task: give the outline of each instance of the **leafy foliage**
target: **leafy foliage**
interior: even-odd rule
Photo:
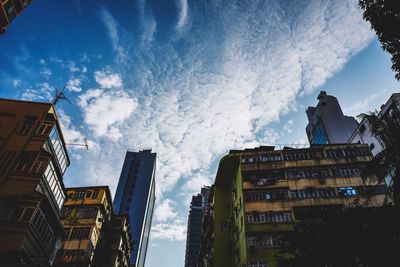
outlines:
[[[375,208],[369,208],[359,207],[346,209],[310,211],[310,213],[303,213],[304,219],[297,223],[293,232],[289,232],[284,236],[283,245],[280,251],[279,255],[292,255],[290,259],[278,258],[279,266],[292,267],[299,267],[303,266],[314,267],[354,267],[397,266],[397,249],[400,245],[400,232],[398,228],[400,221],[400,215],[394,207],[390,206]]]
[[[383,49],[392,55],[392,69],[395,73],[396,80],[400,80],[400,5],[398,0],[360,0],[359,5],[364,12],[363,16],[365,20],[370,21],[372,30],[375,30],[377,36],[382,45]]]
[[[360,115],[365,118],[371,127],[371,131],[373,136],[382,141],[385,147],[384,150],[377,154],[366,166],[362,173],[363,180],[376,178],[379,183],[383,182],[388,173],[392,178],[392,182],[393,198],[395,206],[400,207],[400,112],[397,106],[398,102],[394,104],[385,115],[379,116],[375,113],[365,114]]]

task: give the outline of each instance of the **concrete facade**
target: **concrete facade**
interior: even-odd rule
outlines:
[[[385,199],[386,185],[369,185],[364,183],[360,176],[361,169],[372,158],[368,146],[357,144],[338,144],[336,145],[313,145],[309,148],[301,149],[286,148],[282,150],[274,150],[274,147],[263,147],[241,150],[233,150],[226,156],[221,159],[214,184],[210,196],[210,211],[206,214],[204,222],[200,253],[199,266],[208,267],[212,266],[225,267],[276,267],[278,263],[276,257],[279,250],[281,234],[292,231],[301,211],[317,207],[322,209],[341,208],[352,205],[356,201],[373,207],[382,205]]]

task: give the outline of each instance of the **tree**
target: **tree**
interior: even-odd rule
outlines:
[[[364,12],[363,18],[371,23],[371,28],[375,31],[378,38],[382,45],[383,50],[389,52],[392,56],[391,60],[392,62],[392,69],[395,73],[396,80],[400,80],[400,5],[398,0],[360,0],[359,5]]]
[[[380,116],[376,113],[364,114],[360,116],[366,118],[371,127],[370,128],[373,136],[382,141],[385,147],[381,152],[374,156],[374,158],[367,164],[365,169],[362,171],[361,175],[364,180],[370,179],[375,180],[379,183],[382,183],[389,174],[392,178],[392,183],[393,199],[394,205],[398,208],[400,208],[400,110],[396,106],[383,115]]]
[[[365,267],[398,266],[394,263],[398,262],[398,248],[400,245],[400,232],[398,229],[400,221],[400,215],[393,206],[377,207],[368,207],[358,206],[353,208],[349,208],[304,210],[296,217],[298,221],[295,225],[294,231],[283,234],[282,239],[282,244],[277,255],[278,266],[293,267]]]

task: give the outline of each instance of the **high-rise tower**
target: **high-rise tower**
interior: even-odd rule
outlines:
[[[114,206],[116,214],[128,214],[130,221],[131,232],[134,241],[133,250],[129,262],[137,267],[143,267],[145,262],[151,224],[155,199],[155,171],[156,153],[152,153],[150,149],[136,152],[128,151],[126,155],[115,196]]]
[[[193,267],[197,266],[198,257],[199,255],[200,245],[202,233],[202,225],[204,214],[205,209],[207,209],[208,202],[208,198],[210,194],[210,187],[203,187],[200,193],[192,197],[191,205],[190,207],[188,219],[187,237],[186,244],[185,267]]]
[[[333,144],[346,143],[358,125],[357,121],[352,117],[344,115],[336,97],[329,95],[324,91],[321,91],[318,97],[319,102],[316,107],[308,107],[306,111],[309,123],[306,128],[307,134],[310,144]]]

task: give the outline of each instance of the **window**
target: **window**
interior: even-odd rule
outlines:
[[[281,161],[281,154],[276,152],[272,153],[264,153],[260,155],[260,161],[263,162],[272,162]]]
[[[50,161],[44,174],[45,179],[50,190],[53,194],[53,196],[55,199],[59,208],[61,208],[65,199],[65,195],[60,182],[61,179],[58,176],[55,170],[53,163]]]
[[[50,226],[41,210],[39,209],[38,209],[33,219],[33,224],[35,229],[38,233],[40,237],[44,240],[49,242],[54,243],[55,239],[54,231],[53,230]]]
[[[256,192],[246,192],[245,195],[245,200],[248,201],[264,201],[283,200],[288,199],[288,191],[286,190],[272,190],[274,191]]]
[[[60,169],[62,174],[64,173],[68,163],[67,162],[67,158],[66,151],[60,137],[56,127],[53,127],[53,128],[50,134],[50,138],[52,150],[55,156],[55,158]]]
[[[85,208],[78,208],[77,213],[76,211],[76,216],[77,218],[86,219],[93,219],[97,217],[98,213],[98,209],[94,207],[89,207]]]
[[[31,170],[31,172],[36,174],[40,174],[44,172],[46,168],[48,163],[48,159],[46,158],[39,158],[39,159],[35,161]]]
[[[32,128],[35,123],[37,119],[37,117],[33,116],[25,116],[17,132],[17,134],[22,135],[27,135]]]
[[[0,175],[3,174],[9,169],[11,162],[13,162],[14,158],[16,157],[17,153],[16,151],[7,151],[7,150],[3,152],[0,157]]]
[[[243,180],[245,181],[249,181],[251,182],[253,186],[263,186],[273,184],[278,180],[280,179],[284,179],[284,174],[282,170],[274,170],[272,171],[266,171],[262,173],[255,174],[251,173],[244,173],[243,176]]]
[[[384,185],[379,185],[377,186],[364,186],[366,187],[361,186],[356,188],[357,192],[363,193],[369,196],[380,195],[384,195],[388,193],[387,187]]]
[[[314,127],[312,131],[312,143],[315,144],[327,144],[329,143],[329,139],[323,123],[321,119],[319,118]]]
[[[338,157],[338,153],[337,155],[336,150],[330,149],[331,150],[326,150],[326,154],[328,158],[336,158]]]
[[[6,12],[9,22],[10,22],[16,17],[16,13],[13,3],[10,1],[8,1],[4,6],[4,8]]]
[[[365,147],[361,147],[361,148],[356,149],[356,154],[359,156],[370,156],[371,154],[369,149]],[[372,151],[372,148],[371,149]]]
[[[290,192],[292,200],[293,199],[300,199],[319,198],[327,198],[336,197],[336,193],[334,189],[335,188],[319,188],[321,189],[313,188],[309,188],[307,189],[295,190],[291,190]]]
[[[43,121],[38,127],[36,130],[36,134],[48,136],[50,133],[55,123],[55,119],[53,114],[47,113]]]
[[[284,160],[289,161],[306,160],[312,159],[315,158],[315,154],[313,152],[305,151],[298,151],[296,152],[288,152],[284,153]]]
[[[71,240],[72,239],[80,239],[78,240],[85,239],[90,239],[91,227],[75,227],[68,231],[69,228],[66,228],[64,232],[64,238],[67,239]]]
[[[356,166],[348,166],[346,167],[341,167],[336,169],[336,175],[340,177],[349,177],[358,176],[360,175],[360,171],[358,167]]]
[[[261,212],[253,211],[255,212],[247,213],[246,216],[247,223],[251,224],[256,223],[265,223],[284,222],[289,222],[293,221],[293,217],[291,211],[275,211]]]
[[[78,200],[84,199],[86,196],[87,192],[85,191],[76,191],[75,193],[74,191],[73,198],[73,199]]]
[[[248,236],[247,239],[247,246],[249,247],[262,248],[267,248],[278,247],[281,243],[281,239],[279,234],[263,234],[265,235],[252,236]]]
[[[99,191],[98,190],[94,190],[92,195],[92,199],[97,199],[99,194]]]
[[[338,189],[339,195],[344,196],[354,196],[358,195],[358,194],[355,188],[351,187],[339,187]]]
[[[29,173],[33,164],[36,159],[38,153],[36,152],[28,151],[24,151],[20,153],[18,162],[16,166],[15,165],[15,170],[16,172]]]

